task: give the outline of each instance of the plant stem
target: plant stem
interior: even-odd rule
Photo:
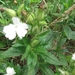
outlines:
[[[60,16],[48,25],[51,26],[53,26],[62,19],[64,20],[68,18],[62,18],[65,17],[67,15],[69,15],[75,8],[75,4],[74,4],[67,10],[63,12],[65,13],[61,14],[61,16]]]

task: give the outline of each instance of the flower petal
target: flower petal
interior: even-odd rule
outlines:
[[[28,28],[27,24],[22,23],[18,24],[18,25],[15,29],[16,32],[19,38],[22,39],[25,35],[26,33],[27,35],[27,28]]]
[[[4,27],[3,30],[4,33],[8,33],[9,31],[13,31],[14,29],[14,25],[13,24],[9,24],[9,25]]]
[[[11,75],[16,74],[15,70],[13,69],[15,68],[7,67],[6,71],[8,75],[10,74]]]
[[[26,23],[22,23],[21,26],[25,28],[23,29],[28,29],[28,25]]]
[[[75,60],[75,52],[72,56],[72,60]]]
[[[16,31],[17,34],[20,39],[22,39],[25,35],[26,33],[27,35],[27,30],[21,29],[18,28]]]
[[[12,20],[15,25],[20,23],[20,19],[17,17],[13,17]]]
[[[6,25],[3,29],[4,34],[5,32],[5,37],[9,39],[9,40],[13,40],[16,36],[16,34],[15,30],[14,25],[11,24],[7,26]]]
[[[10,40],[12,40],[16,37],[16,33],[14,32],[8,32],[10,33],[6,33],[5,36],[7,38]]]

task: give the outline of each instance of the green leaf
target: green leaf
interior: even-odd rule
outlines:
[[[11,57],[18,56],[22,55],[24,52],[23,48],[14,48],[12,47],[2,53],[1,55],[3,59],[4,58]]]
[[[3,27],[1,25],[0,27],[0,32],[4,31],[3,30]]]
[[[24,3],[24,8],[28,11],[30,11],[30,0],[25,0]]]
[[[23,75],[23,68],[22,70],[20,64],[18,64],[14,66],[14,68],[16,71],[17,75]]]
[[[21,59],[21,60],[25,59],[28,55],[31,49],[31,47],[32,46],[28,45]]]
[[[66,59],[64,55],[60,53],[58,53],[58,57],[63,66],[67,66],[68,64]]]
[[[15,48],[20,47],[24,46],[25,45],[18,43],[17,44],[13,44],[12,47],[17,47]]]
[[[55,37],[56,39],[57,33],[52,31],[53,30],[50,30],[46,38],[46,42],[49,42],[54,41]]]
[[[71,75],[75,75],[75,67],[72,71]]]
[[[0,41],[0,48],[2,48],[6,46],[6,44]]]
[[[62,38],[60,42],[59,43],[60,48],[62,46],[63,46],[67,39],[66,38]]]
[[[46,42],[46,38],[48,34],[49,30],[47,30],[42,32],[36,36],[40,42],[41,44],[45,44]]]
[[[2,24],[6,24],[5,23],[4,19],[0,19],[0,23]]]
[[[56,65],[63,65],[61,63],[56,56],[47,51],[43,46],[38,47],[36,48],[36,52],[41,56],[44,61],[45,59],[45,62]]]
[[[46,49],[49,49],[53,47],[53,43],[57,37],[59,35],[57,33],[51,30],[50,30],[46,37],[45,43],[46,41],[47,44],[45,46]]]
[[[37,71],[38,66],[33,66],[31,63],[29,66],[28,64],[25,68],[24,74],[22,75],[35,75]]]
[[[42,65],[44,66],[40,67],[41,70],[43,75],[54,75],[54,73],[48,66]]]
[[[42,38],[42,37],[47,35],[49,31],[50,30],[46,30],[42,32],[37,35],[38,38]]]
[[[34,67],[37,63],[37,54],[36,53],[32,51],[31,54],[33,56],[33,60],[32,63]]]
[[[27,65],[30,65],[32,62],[32,57],[29,53],[27,60]]]
[[[75,31],[72,31],[72,34],[71,39],[75,40]]]
[[[27,64],[30,65],[32,63],[34,67],[36,65],[37,61],[37,54],[32,51],[31,52],[28,56],[27,60]]]
[[[47,50],[42,46],[38,47],[36,47],[36,52],[41,55],[41,54],[45,55],[47,52]]]
[[[71,6],[73,4],[74,0],[68,0],[68,6]]]
[[[68,26],[63,26],[64,31],[67,38],[70,39],[71,39],[72,35],[72,31],[70,27]]]
[[[26,75],[35,75],[36,73],[36,66],[35,68],[32,64],[28,66],[28,74]]]
[[[6,64],[2,63],[0,63],[0,75],[2,72],[2,75],[5,71]]]
[[[48,62],[50,64],[58,65],[62,65],[60,61],[59,61],[57,57],[50,53],[46,53],[45,55],[42,55],[42,58],[46,61],[44,62]]]
[[[30,0],[30,2],[41,2],[41,0]]]
[[[0,1],[0,3],[5,4],[5,2],[1,0]]]

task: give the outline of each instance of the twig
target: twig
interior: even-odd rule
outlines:
[[[54,26],[54,24],[58,22],[58,21],[62,19],[65,20],[65,18],[62,18],[65,16],[70,14],[75,8],[75,4],[74,3],[71,7],[62,14],[60,15],[62,16],[60,16],[51,23],[50,24],[49,26]]]

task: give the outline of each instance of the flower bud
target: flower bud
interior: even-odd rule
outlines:
[[[37,25],[32,28],[32,33],[36,34],[39,33],[40,30],[38,26]]]
[[[33,40],[31,44],[32,47],[34,47],[39,44],[39,41],[37,40]]]
[[[19,3],[15,0],[14,0],[14,4],[15,4]]]
[[[32,22],[35,18],[35,17],[34,13],[30,13],[32,14],[29,14],[27,20],[28,22]]]
[[[24,4],[21,4],[18,9],[17,12],[18,16],[20,16],[22,11],[24,7]]]
[[[42,25],[46,25],[47,24],[46,21],[39,21],[39,24]]]
[[[40,20],[44,19],[44,11],[41,9],[37,9],[35,15],[36,13],[36,19],[40,21]]]
[[[15,11],[11,9],[5,8],[5,10],[9,16],[10,15],[12,17],[16,16],[16,12]]]

